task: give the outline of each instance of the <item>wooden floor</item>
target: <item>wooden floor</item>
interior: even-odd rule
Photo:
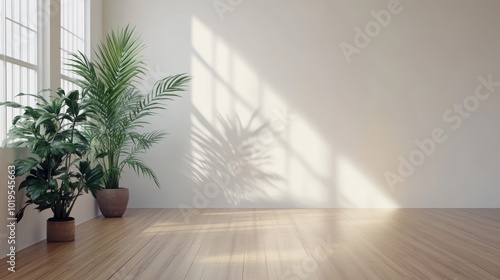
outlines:
[[[183,215],[179,209],[129,209],[124,218],[112,219],[96,218],[77,227],[77,241],[69,243],[48,244],[44,241],[17,252],[17,271],[13,273],[8,272],[5,258],[0,261],[0,279],[214,279],[384,279],[500,279],[500,209],[410,209],[388,210],[319,209],[297,210],[242,210],[220,209],[188,210]]]

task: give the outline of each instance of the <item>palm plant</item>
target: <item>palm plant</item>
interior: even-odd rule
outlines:
[[[139,157],[166,135],[164,131],[155,131],[144,133],[137,132],[148,124],[146,118],[165,108],[164,102],[178,96],[177,92],[183,91],[190,78],[187,74],[174,75],[162,79],[155,83],[151,91],[145,94],[141,93],[137,85],[146,75],[144,59],[140,54],[145,47],[133,28],[127,27],[116,32],[112,31],[94,51],[96,60],[92,61],[82,53],[72,55],[69,65],[74,73],[82,77],[74,82],[81,87],[92,111],[91,124],[86,132],[89,137],[95,158],[100,162],[104,169],[103,188],[110,189],[119,188],[120,176],[126,166],[132,168],[137,174],[145,176],[153,180],[156,185],[161,186],[154,171]]]

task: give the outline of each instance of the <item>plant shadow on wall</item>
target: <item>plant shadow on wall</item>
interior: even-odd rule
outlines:
[[[218,197],[223,194],[227,203],[233,206],[238,206],[245,202],[267,197],[270,190],[277,188],[276,183],[282,180],[281,176],[271,171],[269,167],[273,161],[271,154],[273,133],[268,122],[258,123],[259,112],[255,111],[248,122],[244,123],[236,113],[230,117],[217,114],[217,120],[213,126],[197,109],[193,107],[193,116],[194,120],[190,137],[192,143],[191,154],[185,156],[186,169],[184,175],[198,187],[193,190],[200,200],[193,199],[194,208],[202,208],[207,207],[211,200],[219,200]]]

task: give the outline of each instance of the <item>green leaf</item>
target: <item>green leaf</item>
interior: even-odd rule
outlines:
[[[33,157],[29,157],[25,159],[20,159],[15,162],[16,170],[16,177],[21,176],[31,171],[35,166],[39,164],[39,160]]]
[[[11,102],[7,101],[8,102],[0,102],[0,106],[4,106],[14,108],[24,108],[24,106],[20,104],[15,102]]]
[[[50,209],[51,207],[52,206],[48,203],[42,203],[37,207],[34,209],[39,210],[39,212],[46,210],[46,209]]]
[[[50,109],[47,111],[55,116],[56,116],[60,114],[63,106],[64,100],[64,98],[60,97],[62,98],[55,98],[50,105]],[[64,95],[64,92],[65,91],[61,90],[63,93]],[[60,91],[57,92],[60,93]]]
[[[34,201],[38,199],[41,196],[47,191],[47,183],[43,181],[38,181],[38,183],[33,185],[31,185],[26,188],[27,190],[27,194],[30,199]]]
[[[75,145],[71,143],[59,141],[54,141],[56,142],[51,143],[50,148],[51,153],[58,155],[61,154],[68,154],[72,153],[76,151]]]
[[[40,180],[40,179],[34,176],[28,176],[26,179],[21,182],[18,189],[20,190],[24,188],[26,188],[32,186],[36,186]],[[42,182],[44,182],[43,179]]]
[[[65,95],[65,91],[61,88],[58,88],[55,92],[59,97],[63,97]]]
[[[15,116],[13,119],[12,124],[15,126],[20,119],[21,119],[21,115],[17,115],[19,116]]]
[[[25,206],[22,207],[16,214],[16,222],[19,223],[22,219],[24,215],[24,211],[28,205],[29,206],[31,203],[31,202],[30,200],[28,204],[28,201]]]
[[[32,97],[36,99],[42,103],[40,104],[48,104],[48,103],[44,96],[40,94],[30,94],[24,93],[20,93],[16,95],[16,97],[20,97],[25,96]]]
[[[80,110],[78,100],[79,102],[79,93],[76,89],[75,91],[70,92],[66,98],[65,99],[65,103],[67,107],[67,109],[66,113],[74,117],[78,116]]]
[[[49,122],[48,125],[52,124],[53,119],[55,119],[54,115],[48,113],[44,113],[46,114],[41,115],[37,120],[35,124],[37,127],[41,125],[42,124],[47,124],[47,122]]]

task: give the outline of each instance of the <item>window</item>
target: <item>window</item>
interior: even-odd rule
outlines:
[[[49,14],[42,9],[45,1],[33,0],[0,0],[0,102],[9,101],[15,101],[24,105],[35,106],[36,102],[34,98],[28,97],[13,98],[19,93],[37,93],[41,88],[39,84],[42,60],[39,56],[43,54],[41,50],[40,35],[47,26],[43,26]],[[60,0],[52,3],[61,7],[50,7],[60,11],[60,37],[61,63],[60,67],[61,75],[61,87],[67,91],[76,89],[75,85],[70,82],[71,78],[75,78],[66,65],[69,54],[78,51],[85,52],[86,46],[86,0]],[[13,117],[21,113],[21,109],[13,109],[2,106],[0,110],[0,143],[2,143],[12,122]],[[44,40],[52,40],[54,44],[59,45],[59,38],[44,38]]]
[[[0,80],[0,101],[13,100],[26,105],[35,106],[35,98],[27,97],[13,98],[19,93],[36,93],[38,90],[38,73],[39,69],[38,48],[38,36],[39,32],[38,19],[38,9],[37,0],[0,0]],[[22,110],[16,109],[6,108],[2,106],[0,109],[0,144],[3,140],[14,116],[20,114]]]
[[[75,74],[70,71],[67,65],[71,53],[76,53],[79,51],[85,54],[85,0],[61,0],[61,80],[61,87],[67,91],[77,89],[77,86],[70,81],[71,79],[76,78]]]

